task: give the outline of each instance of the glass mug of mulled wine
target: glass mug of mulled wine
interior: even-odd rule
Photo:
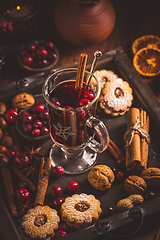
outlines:
[[[96,118],[95,117],[95,113],[99,96],[101,91],[100,83],[95,76],[86,71],[84,73],[83,85],[81,89],[76,89],[75,87],[77,72],[78,69],[74,68],[68,68],[59,70],[51,74],[46,80],[42,88],[42,93],[48,109],[50,118],[50,135],[54,143],[50,151],[49,157],[52,158],[53,166],[58,165],[63,166],[65,173],[72,174],[80,174],[90,169],[97,161],[97,153],[103,152],[109,146],[109,135],[106,127],[103,122]],[[85,83],[90,82],[90,85]],[[87,81],[90,79],[94,81]]]

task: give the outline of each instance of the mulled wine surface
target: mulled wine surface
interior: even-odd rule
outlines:
[[[50,115],[50,121],[51,135],[55,141],[63,145],[68,146],[74,147],[76,146],[80,146],[86,142],[94,134],[94,130],[86,125],[86,121],[90,116],[94,115],[95,103],[90,106],[88,104],[96,97],[92,89],[84,84],[83,85],[82,89],[75,89],[75,81],[71,80],[63,82],[57,86],[53,90],[50,94],[50,100],[56,107],[48,106],[49,111]]]

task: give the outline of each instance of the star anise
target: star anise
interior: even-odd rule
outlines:
[[[20,209],[19,214],[20,215],[21,215],[27,210],[32,208],[33,204],[31,204],[30,205],[29,200],[27,200],[26,203],[23,203],[19,202],[16,204],[20,205],[16,208],[19,209]]]
[[[21,171],[26,175],[26,177],[30,176],[31,180],[34,176],[38,175],[38,169],[35,165],[31,166],[33,165],[30,165],[28,166]]]
[[[31,151],[26,145],[25,147],[27,151],[26,153],[29,157],[30,162],[31,162],[33,158],[38,161],[40,156],[41,156],[45,155],[39,152],[41,149],[41,147],[38,148],[34,150],[33,145]]]

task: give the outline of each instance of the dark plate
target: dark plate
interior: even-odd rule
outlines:
[[[31,107],[28,107],[22,110],[21,111],[16,119],[15,124],[17,130],[19,134],[29,142],[38,143],[42,143],[44,141],[48,140],[50,137],[49,133],[45,135],[36,137],[33,137],[28,134],[24,134],[24,132],[21,125],[20,120],[20,114],[23,112],[27,112],[29,111]],[[45,102],[43,97],[40,93],[39,95],[35,95],[34,97],[35,99],[35,103],[43,103],[41,104],[45,105]]]
[[[31,71],[40,72],[48,70],[54,67],[57,63],[59,59],[59,53],[58,49],[54,46],[53,45],[53,50],[57,57],[54,59],[53,60],[50,64],[43,67],[36,67],[38,68],[30,66],[24,64],[21,58],[20,51],[21,53],[21,49],[22,50],[30,43],[26,43],[28,44],[23,45],[18,52],[18,61],[21,66],[26,69]],[[40,41],[40,43],[42,43],[45,41]]]
[[[160,143],[159,139],[160,125],[160,104],[155,96],[149,87],[137,72],[128,58],[121,48],[120,48],[104,53],[97,65],[97,69],[105,69],[114,71],[117,75],[127,81],[128,81],[134,92],[134,97],[133,106],[140,107],[147,111],[150,117],[150,129],[151,143],[149,149],[148,167],[155,166],[160,168]],[[148,201],[146,201],[137,208],[135,208],[131,211],[120,212],[116,211],[112,216],[100,219],[97,223],[87,228],[71,231],[64,239],[88,240],[93,238],[98,240],[104,239],[101,225],[109,233],[114,230],[125,227],[125,231],[128,230],[129,234],[133,234],[127,226],[131,223],[135,229],[137,223],[139,228],[143,222],[143,217],[150,218],[160,212],[160,189],[155,190],[155,199]],[[74,176],[65,174],[58,179],[54,179],[51,175],[48,187],[44,204],[52,207],[53,200],[50,195],[51,186],[57,185],[62,187],[62,198],[66,198],[68,194],[66,187],[69,182],[74,181],[78,182],[80,187],[76,193],[81,193],[92,194],[100,200],[103,211],[108,204],[116,208],[117,201],[128,196],[128,194],[124,188],[123,183],[114,182],[111,188],[103,192],[97,190],[90,185],[87,179],[88,172],[83,174]],[[0,100],[8,102],[17,94],[24,91],[34,94],[42,93],[42,85],[49,73],[44,72],[43,74],[37,74],[27,78],[21,79],[17,82],[4,87],[0,89]],[[110,137],[123,152],[125,152],[123,136],[126,131],[127,115],[113,117],[106,115],[102,109],[98,108],[97,117],[104,122],[108,129]],[[21,239],[17,230],[21,217],[14,219],[11,217],[7,208],[4,189],[2,184],[1,190],[0,207],[1,216],[0,217],[0,232],[4,240],[17,240]],[[97,164],[105,164],[111,167],[115,165],[115,159],[107,149],[102,154],[98,154]],[[47,157],[53,143],[51,139],[46,140],[40,145],[35,143],[34,147],[42,146],[42,152]],[[73,67],[78,67],[78,61],[73,63],[63,66],[60,68]],[[89,57],[88,60],[87,70],[90,69],[93,57]],[[10,231],[7,230],[9,226]]]

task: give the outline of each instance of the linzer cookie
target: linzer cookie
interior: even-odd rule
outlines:
[[[31,239],[38,240],[50,240],[55,234],[55,232],[58,228],[58,224],[60,221],[60,219],[58,215],[56,210],[51,208],[48,206],[36,206],[35,208],[31,209],[30,208],[24,216],[23,216],[19,229],[22,239],[27,240],[33,240]]]
[[[133,99],[132,90],[129,85],[128,82],[124,81],[120,78],[117,78],[112,81],[108,81],[106,82],[102,91],[102,93],[99,100],[100,100],[100,107],[104,110],[106,114],[110,114],[113,116],[124,115],[130,108],[132,104]]]
[[[141,177],[146,181],[148,186],[153,187],[159,187],[160,185],[160,169],[155,167],[151,167],[151,168],[146,169],[141,173]]]
[[[144,179],[140,177],[135,175],[130,175],[132,176],[129,176],[125,179],[124,184],[124,186],[127,192],[131,194],[138,194],[143,195],[144,193],[147,189],[147,185]]]
[[[77,229],[90,224],[96,221],[99,217],[102,211],[101,207],[99,206],[101,205],[99,200],[94,197],[96,196],[90,195],[92,194],[88,195],[84,193],[80,193],[82,194],[75,194],[71,196],[73,197],[68,197],[66,198],[64,203],[61,206],[61,211],[60,209],[61,215],[61,217],[62,221],[66,222],[66,224],[70,227]]]
[[[149,117],[146,112],[142,109],[135,108],[131,108],[129,112],[127,114],[127,130],[124,136],[124,138],[126,145],[126,164],[127,170],[128,170],[133,174],[140,175],[143,170],[147,168],[148,154],[148,149],[150,141],[150,137],[148,133],[149,131]]]

